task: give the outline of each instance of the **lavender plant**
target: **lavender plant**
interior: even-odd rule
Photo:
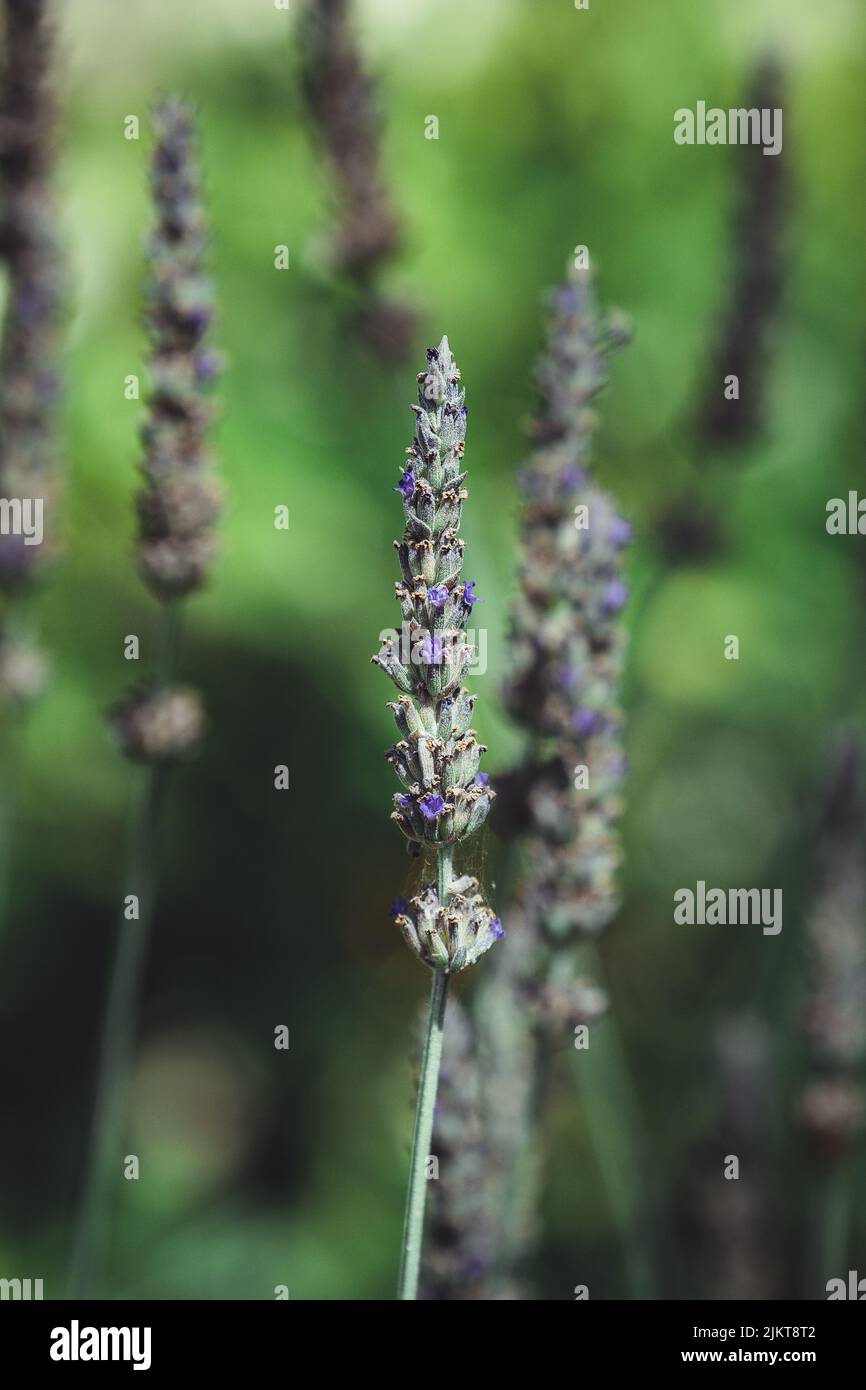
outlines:
[[[586,470],[595,419],[592,404],[605,383],[607,353],[628,336],[620,316],[598,320],[589,271],[573,268],[566,284],[554,293],[547,351],[537,375],[543,409],[531,429],[532,457],[520,480],[524,503],[518,594],[512,609],[510,640],[513,668],[505,689],[506,705],[531,736],[530,763],[519,778],[524,794],[525,867],[513,904],[515,918],[532,949],[509,962],[507,950],[480,995],[484,1066],[521,1053],[527,1060],[519,1071],[520,1114],[506,1131],[491,1112],[502,1190],[497,1277],[512,1277],[532,1239],[539,1170],[537,1135],[547,1097],[551,1050],[578,1025],[599,1017],[605,1008],[604,992],[580,975],[577,941],[596,937],[612,921],[619,904],[617,875],[621,854],[618,829],[625,767],[618,693],[625,650],[621,616],[628,594],[621,567],[631,529]],[[618,1189],[610,1194],[624,1229],[629,1223],[628,1196]],[[512,1006],[496,1002],[497,989],[510,996]],[[511,1038],[522,1018],[523,1043]],[[613,1081],[627,1093],[621,1067]],[[621,1163],[604,1163],[602,1170],[622,1171]]]
[[[814,1255],[805,1296],[816,1297],[815,1278],[820,1288],[829,1277],[845,1276],[848,1237],[851,1165],[864,1120],[863,1066],[866,1059],[866,872],[863,861],[866,814],[861,750],[852,739],[846,739],[837,752],[831,783],[827,793],[818,849],[816,897],[807,927],[808,991],[803,1019],[809,1074],[799,1101],[799,1120],[812,1154],[815,1191],[812,1240]]]
[[[0,359],[0,492],[5,498],[38,499],[51,516],[56,490],[56,406],[59,390],[57,343],[61,290],[56,230],[57,218],[52,191],[54,107],[51,88],[53,37],[45,0],[4,0],[4,57],[0,95],[0,258],[6,270],[8,290]],[[10,604],[25,595],[53,552],[51,527],[48,543],[28,544],[20,533],[0,534],[0,587],[6,607],[3,627],[7,628]],[[24,698],[32,692],[26,680],[22,689],[9,693]]]
[[[205,435],[214,410],[207,393],[221,362],[206,340],[213,315],[213,290],[205,271],[206,227],[200,192],[193,115],[185,103],[170,97],[153,108],[155,139],[150,178],[157,222],[149,246],[150,280],[147,316],[151,348],[149,363],[152,387],[143,428],[143,483],[136,500],[138,520],[137,562],[142,578],[161,606],[151,683],[122,699],[109,714],[110,725],[123,754],[145,768],[131,829],[124,886],[124,904],[103,1029],[97,1088],[86,1169],[86,1188],[72,1265],[71,1286],[82,1297],[98,1274],[106,1241],[113,1166],[118,1160],[144,955],[156,899],[159,825],[168,769],[194,752],[201,734],[204,712],[197,692],[173,684],[178,652],[181,601],[204,584],[213,560],[220,496]]]
[[[41,509],[41,544],[12,530],[0,534],[0,708],[4,749],[4,772],[0,808],[0,915],[5,905],[14,818],[14,807],[23,718],[46,684],[47,662],[36,638],[30,607],[37,583],[57,549],[55,518],[58,489],[56,410],[59,391],[58,334],[61,300],[61,275],[52,182],[54,156],[53,39],[47,0],[2,0],[3,56],[0,77],[0,260],[6,279],[6,300],[0,345],[0,495],[12,504]]]
[[[463,463],[467,415],[460,376],[445,336],[437,348],[428,349],[426,370],[420,373],[415,433],[395,489],[403,499],[405,526],[402,540],[396,543],[402,577],[395,587],[402,618],[399,634],[387,636],[374,660],[401,692],[390,704],[400,737],[387,755],[404,789],[395,795],[393,817],[414,856],[425,851],[436,863],[436,873],[410,901],[396,900],[394,919],[411,951],[432,970],[431,996],[421,1064],[398,1297],[412,1301],[417,1295],[426,1192],[424,1165],[431,1137],[449,977],[477,961],[504,932],[499,919],[483,899],[476,879],[454,873],[454,848],[482,827],[495,796],[478,764],[484,751],[470,726],[475,698],[461,685],[474,650],[466,640],[466,621],[478,600],[474,582],[462,579],[464,540],[458,535],[466,493]]]
[[[399,250],[403,235],[380,170],[380,120],[375,101],[375,86],[363,63],[351,19],[351,0],[307,0],[301,27],[302,85],[309,113],[334,176],[338,207],[338,223],[330,251],[333,267],[352,289],[355,302],[355,325],[362,339],[379,355],[400,362],[408,355],[415,327],[415,314],[405,305],[385,297],[378,288],[380,271]]]
[[[773,329],[782,299],[785,261],[783,239],[789,196],[786,166],[783,157],[765,158],[757,146],[746,146],[740,153],[743,171],[732,235],[733,261],[704,395],[699,404],[695,422],[699,448],[745,448],[761,431],[765,412],[765,384]],[[746,108],[762,110],[783,109],[784,89],[782,69],[775,57],[766,55],[752,72],[743,104]],[[726,400],[719,387],[729,373],[737,376],[741,392],[737,399]]]
[[[758,146],[748,146],[738,151],[739,184],[730,232],[730,266],[723,288],[706,372],[693,411],[692,432],[696,464],[705,475],[700,488],[694,478],[664,509],[658,523],[660,548],[667,561],[674,563],[705,561],[722,550],[726,544],[718,518],[723,511],[718,491],[730,489],[730,476],[711,465],[722,454],[729,463],[741,459],[762,433],[767,409],[767,379],[771,362],[774,331],[782,303],[786,270],[785,237],[790,197],[788,173],[783,156],[764,158]],[[782,109],[784,94],[783,70],[777,58],[768,55],[758,64],[750,78],[744,101],[745,108]],[[730,375],[737,377],[739,395],[730,399],[723,386]]]

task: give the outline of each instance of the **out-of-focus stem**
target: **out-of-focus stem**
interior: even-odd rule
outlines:
[[[7,904],[9,895],[11,866],[22,742],[24,735],[26,716],[23,711],[11,710],[3,721],[2,740],[3,785],[0,794],[0,935],[5,925]]]
[[[656,1298],[651,1247],[653,1199],[644,1124],[614,1010],[593,1030],[592,1047],[580,1052],[572,1065],[593,1152],[623,1253],[627,1283],[632,1299],[643,1300]],[[602,956],[593,942],[586,946],[593,978],[605,984]]]
[[[90,1298],[99,1284],[108,1242],[113,1172],[120,1173],[120,1143],[125,1118],[146,948],[155,905],[158,832],[167,772],[165,766],[148,764],[143,773],[138,799],[130,825],[127,853],[124,899],[133,894],[138,900],[138,915],[131,919],[122,911],[99,1052],[97,1090],[92,1117],[85,1172],[85,1188],[70,1270],[69,1297]],[[180,634],[180,607],[176,601],[161,608],[154,678],[157,690],[166,687],[173,679]]]
[[[813,1299],[830,1278],[845,1278],[847,1271],[847,1253],[850,1207],[849,1175],[843,1165],[825,1173],[816,1186],[811,1259],[807,1268],[804,1296]]]

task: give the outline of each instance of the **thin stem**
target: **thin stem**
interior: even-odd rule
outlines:
[[[647,1300],[655,1297],[653,1266],[651,1255],[654,1206],[651,1165],[647,1160],[647,1148],[640,1108],[614,1011],[594,1029],[592,1047],[575,1059],[574,1071],[590,1141],[624,1257],[626,1278],[632,1299]],[[603,960],[595,945],[589,945],[586,954],[591,958],[594,977],[604,984]]]
[[[26,716],[23,711],[15,710],[9,712],[2,735],[4,756],[3,761],[3,784],[0,796],[0,936],[5,926],[7,905],[9,897],[12,860],[14,847],[16,810],[18,801],[20,771]]]
[[[87,1298],[99,1280],[108,1241],[113,1175],[120,1172],[120,1144],[124,1125],[144,961],[150,925],[153,918],[157,880],[156,868],[159,824],[166,782],[166,768],[151,764],[146,767],[129,831],[124,882],[124,901],[100,1044],[97,1087],[89,1137],[84,1194],[70,1268],[69,1297]],[[180,634],[180,611],[176,602],[162,608],[154,667],[155,686],[160,689],[172,680]],[[138,899],[138,916],[127,918],[126,901],[131,894]]]
[[[496,1274],[503,1279],[513,1278],[523,1265],[528,1248],[533,1242],[542,1179],[544,1114],[550,1090],[551,1070],[550,1049],[540,1034],[529,1029],[522,1041],[531,1059],[519,1122],[515,1127],[512,1152],[508,1163],[499,1218],[494,1263]]]
[[[514,1144],[501,1212],[497,1268],[501,1276],[512,1279],[522,1265],[533,1242],[538,1218],[543,1170],[545,1117],[551,1092],[554,1071],[551,1044],[542,1029],[525,1028],[523,1044],[530,1059],[528,1082],[525,1088],[520,1123],[515,1126]],[[556,950],[547,962],[547,978],[552,982],[569,983],[574,970],[570,952]],[[519,998],[520,984],[516,980],[511,983],[518,988],[515,998]]]
[[[433,974],[427,1023],[421,1064],[405,1217],[398,1297],[402,1301],[413,1301],[417,1299],[427,1188],[426,1164],[432,1137],[435,1105],[443,1042],[444,1021],[449,978],[448,971],[436,970]],[[446,883],[450,882],[451,857],[450,849],[440,855],[440,893],[444,874]]]
[[[16,818],[19,808],[22,768],[24,761],[24,744],[29,717],[29,707],[10,709],[2,723],[2,791],[0,795],[0,939],[4,933],[11,886],[11,876],[16,834]],[[3,617],[3,632],[13,640],[36,645],[35,628],[29,599],[20,599],[9,605]]]
[[[814,1290],[825,1288],[829,1278],[846,1278],[849,1221],[850,1215],[850,1194],[844,1165],[834,1166],[831,1171],[821,1174],[815,1186],[815,1197],[813,1203],[812,1267],[807,1270],[803,1297],[812,1298],[817,1296]]]

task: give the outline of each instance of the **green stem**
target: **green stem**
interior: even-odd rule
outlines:
[[[506,1160],[506,1172],[493,1267],[499,1277],[509,1281],[521,1272],[529,1248],[534,1242],[543,1168],[543,1133],[544,1115],[550,1090],[551,1070],[550,1049],[540,1035],[528,1029],[522,1040],[531,1060],[520,1120],[515,1129],[510,1159]]]
[[[829,1278],[847,1278],[847,1258],[850,1209],[850,1197],[845,1164],[833,1165],[830,1171],[821,1174],[816,1183],[813,1205],[812,1268],[807,1270],[807,1283],[803,1295],[806,1299],[818,1297],[816,1290],[824,1289]]]
[[[3,729],[3,783],[0,795],[0,937],[4,931],[10,888],[11,870],[15,833],[15,824],[26,715],[23,711],[15,710],[9,713]]]
[[[417,1299],[427,1188],[426,1164],[432,1137],[436,1096],[443,1041],[444,1022],[449,976],[448,971],[436,970],[433,975],[428,1016],[421,1064],[411,1159],[398,1290],[398,1300],[413,1301]],[[444,871],[450,883],[451,856],[449,851]],[[443,881],[444,852],[440,857],[440,886]]]
[[[4,933],[11,885],[11,876],[26,728],[28,723],[29,708],[11,708],[3,719],[2,736],[2,791],[0,795],[0,939]],[[32,606],[27,598],[8,604],[2,618],[2,632],[14,641],[35,644],[35,626],[32,615]]]
[[[166,781],[166,768],[151,764],[146,768],[129,831],[124,882],[124,900],[131,894],[138,899],[138,917],[128,919],[124,902],[101,1037],[97,1085],[88,1143],[84,1194],[74,1245],[69,1278],[69,1297],[91,1298],[94,1285],[98,1284],[108,1242],[112,1191],[121,1170],[122,1156],[120,1151],[135,1038],[143,965],[155,903],[158,831]],[[172,680],[180,634],[180,613],[176,603],[162,608],[153,674],[156,688],[162,688]]]
[[[592,1046],[575,1059],[574,1070],[590,1141],[624,1256],[626,1279],[633,1300],[652,1300],[655,1294],[651,1248],[655,1204],[643,1122],[628,1062],[614,1011],[593,1029]],[[601,984],[605,984],[602,960],[596,946],[587,947],[592,973]]]

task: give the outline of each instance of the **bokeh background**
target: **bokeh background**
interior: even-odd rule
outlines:
[[[387,917],[408,868],[390,813],[388,684],[368,660],[395,615],[396,466],[410,437],[414,379],[427,344],[448,333],[467,387],[472,496],[465,517],[468,573],[484,597],[489,669],[478,680],[478,729],[493,773],[512,764],[523,745],[498,703],[519,514],[515,481],[543,326],[542,299],[577,243],[589,246],[602,300],[633,317],[634,344],[614,359],[595,451],[598,474],[632,521],[625,908],[602,946],[616,1014],[646,1125],[646,1175],[664,1213],[657,1281],[663,1296],[713,1295],[714,1263],[698,1284],[694,1178],[719,1119],[718,1025],[757,1017],[768,1049],[764,1179],[772,1210],[778,1290],[800,1292],[811,1171],[795,1120],[802,1071],[803,924],[814,894],[814,834],[835,731],[864,719],[864,541],[825,534],[825,504],[864,478],[864,13],[855,0],[593,2],[585,13],[566,0],[358,0],[359,36],[380,83],[385,170],[407,237],[387,283],[419,308],[417,361],[388,368],[354,341],[323,266],[333,195],[299,98],[296,17],[263,0],[79,0],[61,7],[60,192],[69,287],[66,357],[64,554],[37,606],[54,679],[25,728],[0,977],[3,1142],[0,1146],[0,1273],[44,1278],[46,1297],[62,1296],[119,894],[124,827],[136,775],[107,737],[102,714],[131,680],[121,639],[139,633],[145,655],[157,614],[131,563],[139,404],[123,398],[124,376],[143,372],[143,246],[149,223],[147,110],[155,95],[178,90],[198,108],[227,373],[220,388],[219,462],[229,495],[221,561],[206,593],[190,602],[181,673],[205,693],[211,728],[202,756],[172,781],[162,892],[147,967],[128,1149],[141,1157],[142,1181],[122,1183],[108,1283],[115,1297],[270,1298],[279,1283],[300,1299],[392,1297],[411,1127],[413,1029],[428,984]],[[764,435],[735,459],[695,451],[690,422],[730,290],[741,149],[675,146],[672,112],[683,105],[739,106],[756,61],[771,50],[785,70],[784,168],[790,186],[782,303],[771,340]],[[537,1296],[568,1299],[579,1281],[602,1299],[628,1291],[619,1239],[575,1090],[563,1084],[553,1106]],[[674,926],[673,891],[696,882],[784,889],[784,931]],[[674,565],[659,551],[659,519],[674,501],[703,496],[725,536],[719,553]],[[866,1190],[855,1188],[849,1267],[866,1266]],[[122,138],[127,114],[142,117],[141,140]],[[723,637],[738,634],[740,661],[723,660]],[[291,790],[273,790],[277,763],[290,766]],[[273,529],[275,505],[290,507],[290,531]],[[289,1053],[274,1051],[273,1028],[290,1028]],[[272,267],[278,243],[290,246],[290,270]],[[439,141],[423,138],[426,115],[439,116]]]

